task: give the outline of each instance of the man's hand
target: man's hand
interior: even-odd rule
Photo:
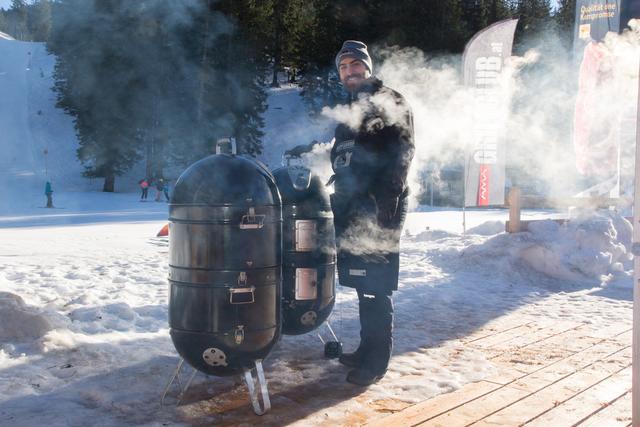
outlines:
[[[284,154],[286,156],[299,158],[303,154],[308,153],[312,151],[315,145],[319,144],[319,142],[315,140],[308,144],[302,144],[295,147],[291,149],[285,151]]]
[[[396,214],[398,206],[399,198],[397,197],[386,197],[376,201],[378,210],[377,215],[378,222],[382,225],[388,225],[392,220]]]

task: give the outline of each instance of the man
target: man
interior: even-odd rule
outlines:
[[[334,186],[335,191],[331,198],[338,250],[338,274],[341,285],[356,288],[359,297],[360,343],[355,352],[343,354],[338,361],[351,368],[346,381],[363,386],[373,384],[385,375],[391,355],[393,315],[392,292],[397,289],[399,268],[399,240],[407,209],[407,174],[414,150],[413,121],[410,107],[400,94],[384,86],[380,80],[372,76],[373,65],[365,44],[360,41],[345,41],[335,60],[342,83],[349,94],[349,111],[336,129],[331,158],[334,174],[330,181]]]

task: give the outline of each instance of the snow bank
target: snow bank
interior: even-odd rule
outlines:
[[[467,247],[463,251],[468,261],[479,257],[488,262],[502,264],[507,263],[511,264],[510,268],[503,266],[497,270],[519,272],[518,263],[523,263],[530,268],[551,278],[574,282],[599,280],[602,285],[618,275],[626,275],[632,267],[632,256],[630,252],[632,231],[630,223],[623,217],[613,212],[597,213],[593,212],[580,214],[563,224],[552,220],[546,220],[530,223],[528,232],[513,234],[501,234],[493,237],[482,243]],[[488,222],[476,228],[482,233],[490,231],[491,226]]]
[[[18,295],[8,292],[0,292],[0,341],[6,342],[7,341],[24,340],[38,338],[46,334],[53,327],[45,316],[27,307],[22,298]]]
[[[533,268],[555,278],[579,280],[583,278],[606,281],[613,275],[632,268],[632,258],[630,253],[631,237],[631,224],[625,219],[615,214],[590,214],[576,218],[563,225],[550,221],[530,224],[530,231],[533,244],[527,248],[523,248],[517,255]]]
[[[493,221],[488,221],[481,224],[466,231],[468,232],[466,233],[487,236],[498,234],[505,231],[505,224],[503,221],[495,220]]]

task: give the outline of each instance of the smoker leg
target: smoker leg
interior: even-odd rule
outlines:
[[[182,386],[180,379],[180,372],[184,363],[184,359],[180,359],[177,366],[166,387],[165,388],[161,398],[161,406],[164,406],[165,404],[166,397],[171,387],[176,382],[180,391],[178,395],[178,399],[176,405],[179,405],[190,386],[197,372],[198,371],[194,368],[184,388]]]
[[[330,358],[338,358],[342,353],[342,344],[334,332],[328,320],[324,324],[329,331],[334,340],[334,341],[327,340],[323,339],[322,335],[318,331],[317,335],[320,340],[324,345],[324,353],[325,357]]]
[[[266,380],[261,360],[255,360],[255,366],[257,377],[257,384],[259,385],[263,403],[262,408],[259,401],[258,393],[256,389],[256,384],[251,370],[247,369],[244,373],[245,379],[249,392],[250,399],[253,407],[254,412],[258,415],[262,415],[271,409],[271,405]]]
[[[192,373],[189,379],[184,388],[181,392],[178,397],[177,405],[179,405],[181,402],[184,396],[188,390],[194,378],[198,371],[194,368]]]

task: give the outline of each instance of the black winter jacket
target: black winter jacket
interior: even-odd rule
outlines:
[[[413,120],[410,107],[401,94],[383,85],[379,79],[372,77],[363,83],[360,90],[352,96],[349,106],[350,112],[344,123],[340,123],[335,130],[335,139],[331,152],[331,160],[334,173],[335,197],[345,200],[361,197],[371,197],[378,203],[390,198],[398,198],[406,194],[408,169],[414,153],[414,141]]]

